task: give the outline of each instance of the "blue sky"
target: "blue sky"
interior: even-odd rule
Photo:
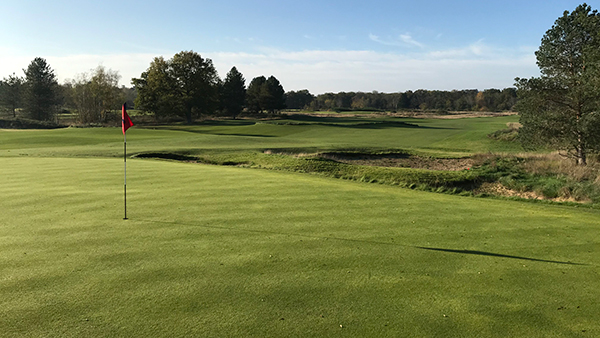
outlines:
[[[233,65],[245,75],[248,84],[255,75],[276,76],[287,90],[309,89],[313,93],[348,91],[376,91],[389,92],[423,89],[439,90],[502,88],[514,85],[514,77],[527,77],[539,75],[534,55],[544,33],[565,10],[573,11],[581,2],[565,0],[444,1],[438,0],[404,1],[178,1],[50,1],[11,0],[3,2],[0,20],[0,78],[15,72],[20,75],[34,57],[45,57],[62,83],[99,65],[120,72],[122,85],[130,86],[130,78],[139,77],[155,56],[171,57],[181,50],[193,50],[212,60],[222,78]],[[600,1],[587,1],[596,10]]]

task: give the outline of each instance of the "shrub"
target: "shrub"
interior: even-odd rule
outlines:
[[[0,119],[0,128],[5,129],[52,129],[63,128],[63,126],[51,121],[42,121],[24,118],[18,118],[14,119]]]

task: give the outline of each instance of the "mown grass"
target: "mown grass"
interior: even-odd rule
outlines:
[[[128,130],[128,154],[167,153],[211,163],[280,169],[261,170],[180,162],[128,159],[128,221],[122,220],[122,159],[122,135],[119,128],[0,131],[0,335],[10,337],[59,336],[63,337],[182,336],[328,337],[333,336],[378,337],[566,337],[600,336],[598,288],[600,284],[598,264],[600,215],[597,209],[454,196],[334,179],[338,176],[358,181],[392,183],[399,178],[447,182],[471,178],[472,172],[450,173],[350,166],[316,158],[294,158],[277,154],[356,149],[375,152],[397,149],[415,154],[449,157],[485,152],[521,152],[516,144],[486,138],[516,117],[457,120],[367,119],[278,121],[215,121],[194,125],[170,125]],[[475,174],[492,176],[507,168],[494,164]]]
[[[435,156],[465,156],[476,153],[487,152],[521,152],[521,147],[513,142],[505,142],[488,139],[486,135],[505,126],[507,122],[515,121],[514,115],[509,117],[450,120],[427,120],[390,118],[380,119],[354,118],[343,118],[334,123],[328,119],[307,121],[291,120],[297,124],[278,124],[252,120],[210,121],[195,125],[171,125],[142,128],[134,127],[128,131],[128,149],[131,154],[152,151],[179,151],[198,154],[208,151],[221,150],[231,151],[275,149],[308,148],[325,150],[336,149],[405,149]],[[122,147],[122,136],[117,128],[69,128],[57,130],[0,130],[0,156],[13,156],[21,154],[31,156],[120,156]]]
[[[148,160],[128,160],[128,221],[122,221],[122,161],[117,159],[21,158],[4,157],[0,162],[0,207],[3,211],[0,236],[0,336],[118,337],[236,336],[305,337],[351,336],[392,337],[564,337],[600,335],[598,290],[600,283],[598,264],[599,216],[598,210],[450,196],[290,173]]]

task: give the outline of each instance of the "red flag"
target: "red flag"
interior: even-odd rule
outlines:
[[[122,130],[124,135],[127,130],[127,129],[134,125],[127,113],[126,110],[126,104],[123,104],[122,109]]]

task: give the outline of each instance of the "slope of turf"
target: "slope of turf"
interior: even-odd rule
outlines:
[[[152,151],[184,152],[198,154],[208,151],[251,151],[267,149],[345,149],[350,148],[375,149],[407,149],[444,156],[463,156],[480,152],[511,152],[522,151],[517,144],[489,139],[485,136],[494,131],[504,128],[507,122],[516,121],[516,116],[447,120],[349,118],[332,120],[325,118],[315,121],[293,120],[282,120],[277,122],[240,120],[207,122],[200,125],[158,126],[153,129],[132,128],[128,132],[128,148],[131,154]],[[122,136],[117,128],[90,128],[84,129],[68,128],[56,130],[0,130],[0,156],[120,156],[122,151]]]
[[[128,160],[128,221],[122,221],[122,162],[116,159],[6,158],[0,159],[0,210],[0,336],[39,337],[195,336],[320,337],[338,336],[371,337],[555,337],[600,336],[599,261],[600,220],[598,211],[547,205],[457,197],[287,173],[143,160]]]

